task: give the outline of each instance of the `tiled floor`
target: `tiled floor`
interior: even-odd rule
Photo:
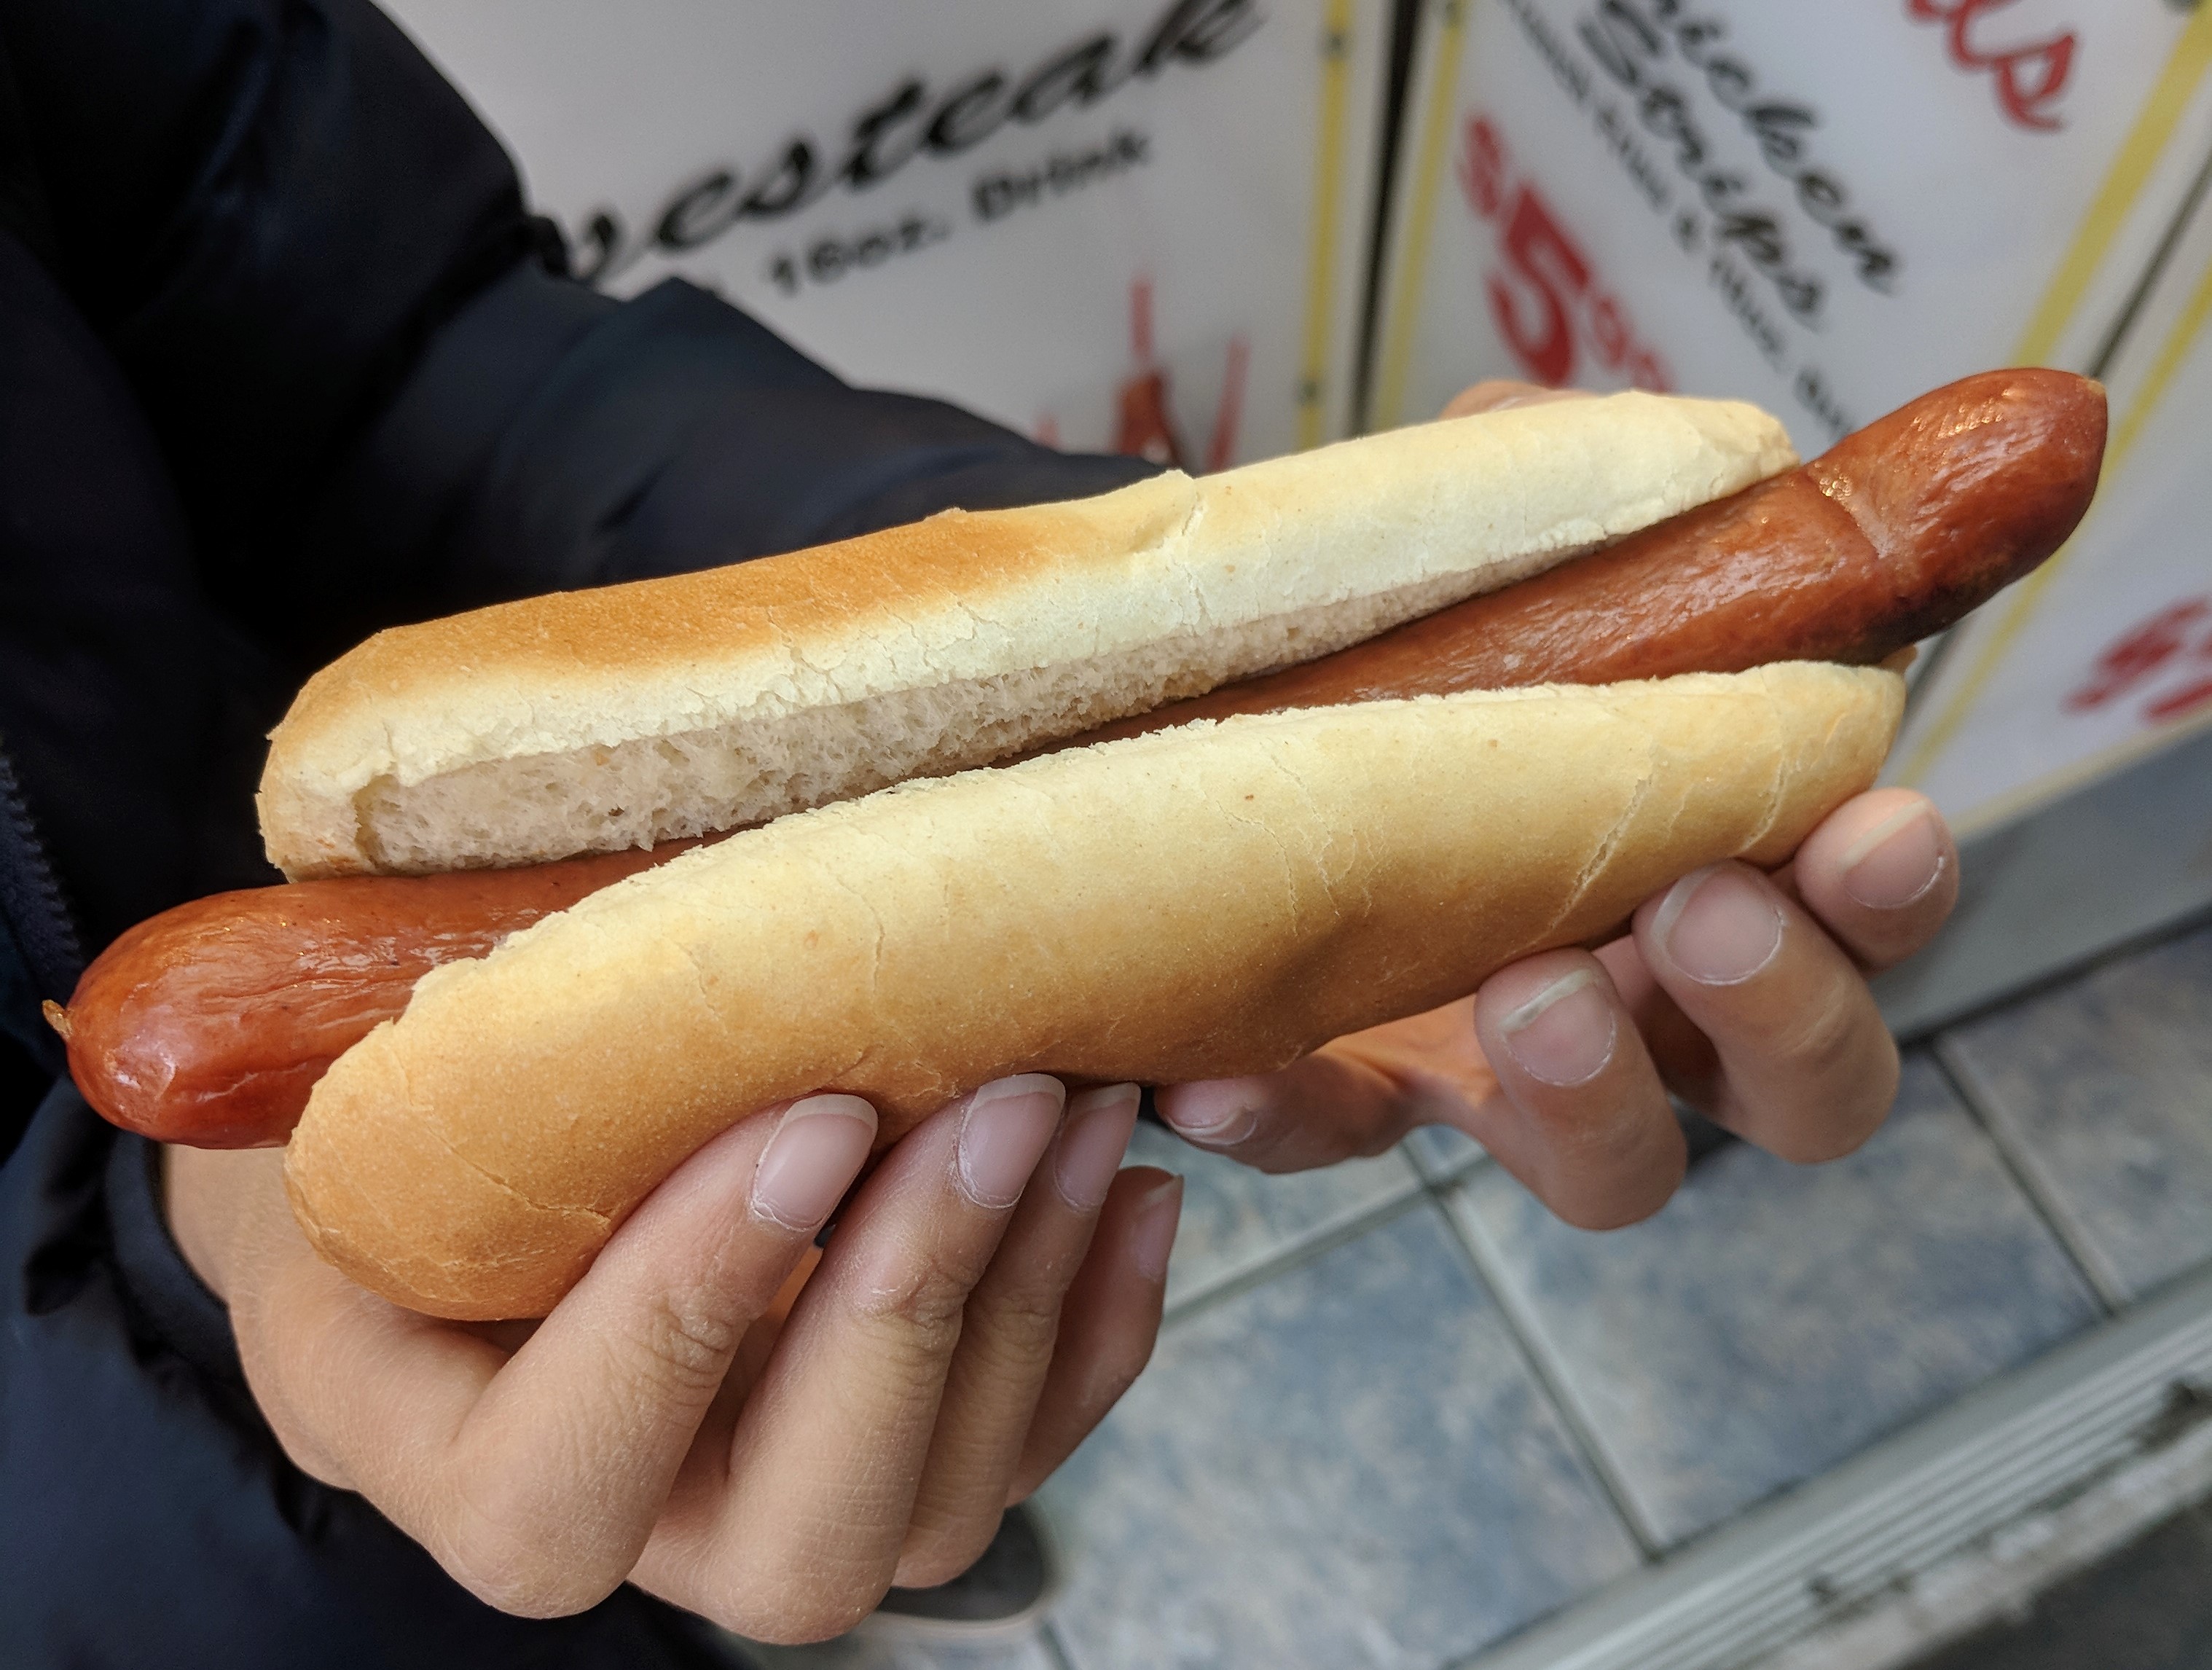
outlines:
[[[1419,1138],[1403,1154],[1303,1178],[1265,1179],[1147,1131],[1137,1157],[1189,1176],[1185,1231],[1171,1272],[1171,1317],[1152,1369],[1044,1496],[1068,1557],[1068,1585],[1042,1633],[974,1652],[846,1642],[774,1657],[790,1670],[1434,1670],[1476,1660],[1485,1648],[2039,1353],[2212,1254],[2212,927],[2203,927],[1955,1030],[1911,1060],[1897,1114],[1861,1154],[1831,1167],[1799,1170],[1734,1145],[1707,1160],[1663,1213],[1634,1230],[1595,1236],[1560,1227],[1465,1142]]]
[[[2103,1275],[2117,1299],[2132,1299],[2212,1257],[2212,932],[2197,932],[2102,968],[2080,981],[1954,1030],[1939,1047],[2000,1138],[2017,1146],[2023,1170],[2081,1245],[2085,1263]]]
[[[1439,1215],[1427,1202],[1288,1274],[1209,1309],[1176,1331],[1111,1422],[1048,1489],[1043,1505],[1066,1537],[1071,1584],[1055,1621],[1077,1670],[1116,1666],[1432,1665],[1467,1653],[1632,1566],[1638,1554]]]
[[[1194,1149],[1158,1126],[1140,1125],[1127,1152],[1127,1163],[1160,1166],[1185,1175],[1186,1188],[1183,1212],[1170,1266],[1167,1302],[1172,1313],[1260,1272],[1279,1259],[1356,1226],[1419,1192],[1421,1178],[1406,1154],[1397,1151],[1324,1169],[1280,1176],[1263,1175],[1226,1158]]]
[[[1847,1457],[1876,1437],[2087,1325],[2100,1314],[2093,1293],[1929,1060],[1914,1058],[1891,1121],[1857,1154],[1830,1166],[1797,1169],[1740,1144],[1717,1151],[1695,1170],[1669,1208],[1640,1226],[1602,1236],[1567,1229],[1495,1167],[1477,1174],[1452,1197],[1486,1272],[1555,1369],[1553,1377],[1623,1482],[1629,1505],[1656,1548],[1668,1547]]]

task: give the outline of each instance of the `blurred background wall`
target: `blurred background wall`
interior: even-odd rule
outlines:
[[[674,274],[716,288],[854,380],[948,396],[1012,426],[1073,448],[1142,450],[1204,470],[1349,434],[1393,15],[1382,0],[401,0],[389,8],[471,97],[517,156],[532,193],[567,233],[581,272],[625,295]]]
[[[1135,451],[1200,471],[1425,416],[1480,377],[1748,397],[1779,414],[1807,454],[1923,389],[1987,365],[2047,362],[2106,379],[2115,422],[2103,495],[2068,551],[1924,656],[1892,777],[1927,789],[1969,837],[2009,853],[2024,819],[2114,800],[2109,786],[2149,770],[2159,829],[2105,819],[2098,928],[2040,949],[2003,925],[2042,903],[2046,874],[1985,860],[1966,916],[1998,928],[1942,977],[1956,1005],[2212,899],[2212,823],[2174,809],[2172,750],[2212,726],[2212,9],[2165,0],[387,0],[505,138],[587,275],[623,295],[675,275],[720,290],[852,380],[946,396],[1058,445]]]

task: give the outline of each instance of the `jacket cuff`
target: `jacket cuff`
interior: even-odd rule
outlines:
[[[117,1133],[107,1159],[104,1190],[114,1255],[125,1295],[146,1330],[153,1333],[208,1380],[243,1390],[246,1382],[227,1308],[191,1268],[167,1224],[161,1184],[161,1145],[134,1133]]]

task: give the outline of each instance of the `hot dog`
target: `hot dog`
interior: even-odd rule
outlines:
[[[1955,620],[2049,556],[2079,519],[2094,493],[2105,427],[2101,391],[2064,373],[2027,370],[1988,373],[1933,392],[1850,436],[1814,461],[1645,529],[1613,545],[1330,654],[1054,743],[1068,749],[1204,719],[1468,690],[1734,671],[1780,659],[1874,664]],[[72,1072],[93,1104],[115,1122],[167,1141],[232,1147],[283,1142],[328,1064],[380,1022],[400,1013],[421,975],[444,963],[481,956],[507,935],[695,843],[678,840],[655,847],[497,871],[312,881],[196,901],[131,930],[94,963],[58,1023],[68,1038]]]

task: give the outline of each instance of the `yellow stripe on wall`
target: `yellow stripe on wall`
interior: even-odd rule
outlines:
[[[1352,49],[1353,0],[1330,0],[1324,27],[1321,102],[1308,276],[1308,295],[1298,400],[1297,444],[1302,450],[1318,445],[1324,436],[1328,349],[1331,327],[1347,99]]]
[[[2146,424],[2212,316],[2212,261],[2209,263],[2122,422],[2115,428],[2106,455],[2105,470],[2107,476],[2116,476],[2121,465],[2141,436]]]
[[[1457,92],[1467,13],[1475,0],[1441,0],[1441,24],[1433,45],[1428,86],[1425,94],[1415,177],[1393,271],[1387,334],[1370,427],[1387,429],[1401,422],[1437,200],[1440,190]]]
[[[2212,6],[2200,5],[2181,35],[2081,222],[2073,241],[2017,346],[2014,364],[2045,364],[2136,202],[2212,62]]]
[[[2046,364],[2117,238],[2212,64],[2212,3],[2201,5],[2186,26],[2084,217],[2076,234],[2014,351],[2014,364]],[[1946,696],[1944,707],[1920,735],[1898,779],[1907,785],[1922,782],[1960,731],[2080,542],[2081,529],[2064,546],[2012,591],[1988,632],[1973,646],[1974,659]],[[2209,268],[2158,355],[2149,379],[2115,429],[2105,460],[2103,480],[2109,484],[2212,313],[2212,268]]]

